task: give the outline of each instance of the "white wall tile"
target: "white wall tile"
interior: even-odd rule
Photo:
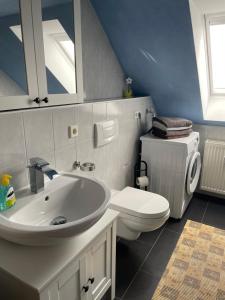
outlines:
[[[28,158],[36,156],[40,156],[46,153],[53,153],[54,151],[53,129],[52,114],[52,109],[40,109],[42,110],[29,111],[23,113],[25,133],[26,144],[27,150],[27,154]]]
[[[55,151],[56,169],[58,171],[73,171],[73,164],[76,160],[76,149],[74,146],[70,146],[59,150]]]
[[[100,179],[103,180],[105,180],[106,175],[107,161],[106,150],[106,146],[102,146],[104,147],[94,148],[93,155],[93,162],[94,162],[96,167],[95,172],[95,176]]]
[[[122,121],[124,115],[123,114],[123,101],[117,100],[116,101],[108,102],[107,105],[107,120],[109,120],[117,118],[119,122]]]
[[[78,122],[79,129],[78,142],[86,140],[89,140],[93,138],[93,104],[91,103],[87,103],[89,104],[82,104],[77,106],[77,110]]]
[[[225,129],[224,127],[216,126],[207,126],[205,127],[206,131],[206,135],[207,139],[224,140],[225,140]]]
[[[78,122],[76,113],[77,109],[74,107],[68,107],[64,108],[57,108],[53,110],[53,126],[54,136],[55,150],[59,150],[66,147],[74,145],[75,147],[75,142],[77,138],[78,137],[72,138],[69,137],[69,126],[72,125],[78,125]]]
[[[77,143],[77,160],[82,163],[87,162],[93,162],[94,156],[94,150],[93,139],[89,140],[82,141]]]
[[[117,138],[119,139],[114,140],[112,143],[107,145],[106,148],[106,158],[105,167],[106,171],[105,178],[105,182],[112,188],[116,189],[120,189],[121,185],[122,176],[122,170],[121,151],[119,146],[120,142],[120,137]]]
[[[99,103],[94,103],[93,106],[93,123],[98,122],[104,121],[107,120],[107,104],[104,102],[97,102]]]
[[[23,124],[22,117],[21,113],[15,113],[11,114],[0,114],[0,139],[1,143],[0,150],[0,167],[2,166],[17,165],[26,162],[26,157],[25,144]]]
[[[225,141],[225,128],[221,126],[210,126],[206,125],[194,124],[193,129],[194,130],[200,133],[200,144],[199,148],[202,155],[202,157],[204,153],[204,149],[205,141],[208,139],[220,140]]]

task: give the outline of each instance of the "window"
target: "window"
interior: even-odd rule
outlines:
[[[74,56],[74,44],[73,42],[66,33],[65,31],[64,33],[54,34],[52,34],[52,36],[63,50],[68,57],[74,65],[75,61]]]
[[[189,0],[189,5],[190,9],[193,32],[195,50],[201,99],[203,118],[204,120],[221,121],[225,122],[225,2],[220,0],[216,1],[210,0]]]
[[[225,14],[223,15],[212,15],[206,16],[206,25],[207,39],[207,43],[209,74],[210,92],[211,96],[216,96],[225,95]]]

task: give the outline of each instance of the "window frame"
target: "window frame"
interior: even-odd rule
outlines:
[[[209,70],[207,42],[207,38],[205,17],[214,15],[215,16],[224,15],[225,8],[224,7],[224,1],[216,0],[218,1],[206,0],[189,0],[189,5],[193,35],[195,55],[196,60],[197,72],[199,86],[203,120],[212,121],[220,121],[225,122],[225,96],[218,94],[211,95],[210,81],[209,76]]]

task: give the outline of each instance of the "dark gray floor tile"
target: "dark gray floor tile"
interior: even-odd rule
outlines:
[[[199,222],[201,222],[207,206],[207,201],[204,199],[193,197],[182,219],[181,220],[177,220],[170,218],[168,222],[167,223],[166,228],[177,232],[180,233],[183,231],[183,228],[187,220],[188,219]]]
[[[120,298],[123,295],[140,266],[149,252],[150,248],[148,244],[136,241],[126,241],[122,239],[117,243],[117,252],[116,275],[116,296]]]
[[[123,298],[125,300],[150,300],[152,297],[160,279],[160,278],[150,275],[148,273],[141,271],[139,271],[136,278],[135,279],[131,285]]]
[[[101,300],[111,300],[111,289],[109,289],[106,294],[105,294]],[[113,300],[121,300],[121,298],[117,298],[117,297]]]
[[[142,270],[147,272],[151,274],[152,276],[161,277],[165,269],[170,257],[171,256],[174,249],[179,238],[179,234],[175,232],[165,229],[160,236],[157,242],[154,246],[149,255],[142,268]]]
[[[223,229],[225,229],[225,200],[223,199],[213,199],[212,197],[212,200],[208,202],[208,206],[205,214],[203,219],[203,223],[213,226]]]
[[[158,237],[160,233],[163,229],[164,228],[159,228],[159,229],[154,231],[142,233],[138,239],[139,241],[149,244],[149,246],[153,246],[153,245]]]
[[[105,294],[101,300],[111,300],[111,295],[110,294],[106,294],[106,296]],[[114,298],[114,300],[121,300],[121,298],[116,298],[118,297]]]

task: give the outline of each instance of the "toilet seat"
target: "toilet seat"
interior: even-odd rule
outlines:
[[[141,218],[136,216],[130,215],[126,213],[122,213],[121,211],[121,213],[119,217],[119,218],[124,219],[128,219],[133,222],[148,226],[150,224],[152,224],[152,222],[157,222],[162,219],[164,218],[168,219],[168,218],[170,214],[170,209],[169,211],[159,218]]]
[[[167,200],[163,197],[157,194],[144,191],[129,187],[127,187],[120,192],[115,194],[115,196],[111,198],[110,204],[111,208],[121,212],[121,213],[142,219],[159,219],[164,217],[164,216],[169,214],[169,204]]]

